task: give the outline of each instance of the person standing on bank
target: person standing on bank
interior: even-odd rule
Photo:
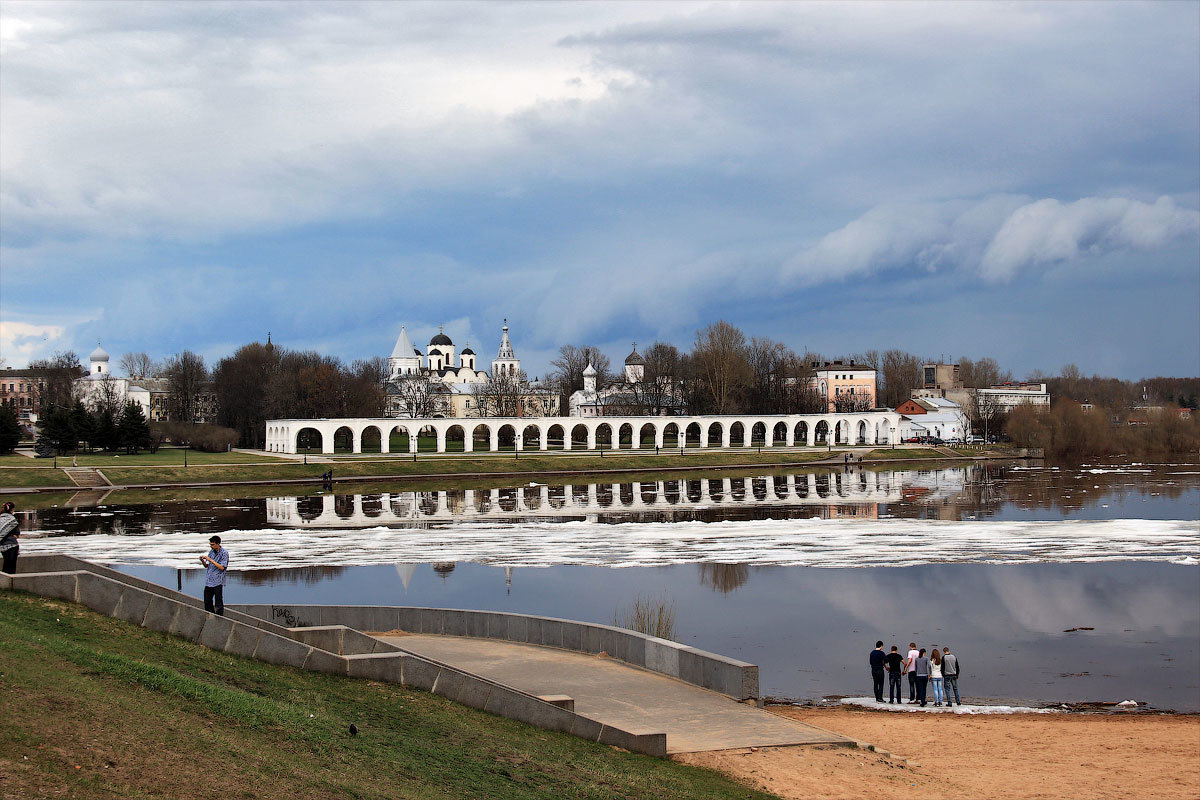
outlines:
[[[917,694],[919,705],[923,707],[927,705],[926,696],[930,672],[930,661],[926,654],[926,650],[921,647],[912,670],[916,674]]]
[[[903,689],[902,680],[904,661],[903,657],[899,654],[897,646],[893,645],[886,657],[889,680],[889,703],[903,703]]]
[[[883,649],[883,641],[877,641],[875,648],[870,652],[869,657],[874,693],[876,701],[882,703],[883,701],[883,690],[885,675],[885,670],[886,656]]]
[[[959,672],[959,666],[957,657],[951,653],[949,647],[943,647],[942,668],[945,686],[946,704],[951,705],[956,702],[960,707],[962,705],[957,684]]]
[[[917,702],[917,679],[915,669],[916,660],[919,654],[915,643],[910,643],[910,648],[905,659],[903,672],[908,674],[909,692],[909,704],[915,704]]]
[[[209,539],[210,553],[201,556],[200,561],[206,568],[204,592],[204,606],[206,611],[212,613],[223,616],[224,611],[223,600],[223,589],[226,582],[226,573],[228,568],[229,556],[228,551],[221,546],[220,536],[214,535]]]
[[[938,649],[934,648],[931,653],[930,660],[930,681],[932,685],[935,706],[941,706],[944,698],[943,689],[942,658]]]
[[[18,523],[13,513],[15,509],[14,502],[4,502],[0,516],[0,553],[2,553],[2,567],[0,571],[7,574],[15,574],[16,563],[19,552],[19,537],[20,533]]]

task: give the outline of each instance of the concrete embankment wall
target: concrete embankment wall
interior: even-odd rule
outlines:
[[[759,698],[759,675],[757,666],[674,642],[615,627],[578,621],[501,612],[413,607],[373,606],[279,605],[236,605],[239,611],[265,621],[286,623],[289,627],[343,625],[357,630],[382,632],[397,630],[414,633],[477,637],[555,647],[588,654],[604,653],[613,658],[742,700]]]
[[[598,722],[524,692],[411,653],[341,625],[302,626],[297,631],[228,608],[224,617],[206,612],[198,599],[99,565],[66,556],[31,556],[19,558],[17,575],[0,574],[0,590],[16,590],[81,604],[99,612],[149,629],[182,637],[215,650],[279,665],[395,683],[432,692],[465,705],[547,729],[565,732],[590,740],[656,756],[666,756],[665,733],[636,734]]]

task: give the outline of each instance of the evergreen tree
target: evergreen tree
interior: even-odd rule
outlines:
[[[135,453],[150,446],[150,428],[140,405],[131,400],[122,411],[118,428],[118,437],[120,445],[124,447],[127,453]]]
[[[39,433],[37,441],[37,449],[41,452],[47,450],[60,454],[64,454],[74,449],[77,444],[67,411],[57,406],[48,406],[42,414],[39,420]]]
[[[81,400],[76,400],[69,413],[69,419],[75,438],[79,442],[87,442],[90,450],[94,433],[93,419]]]
[[[16,405],[11,401],[0,403],[0,453],[10,453],[14,451],[20,440],[21,430]]]
[[[101,407],[93,417],[94,445],[107,451],[115,449],[119,443],[117,426],[109,409]]]

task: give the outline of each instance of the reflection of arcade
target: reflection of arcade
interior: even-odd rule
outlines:
[[[583,516],[600,513],[628,513],[758,507],[812,506],[815,513],[832,518],[877,518],[877,505],[901,500],[900,482],[890,473],[852,471],[797,475],[578,485],[542,485],[517,488],[315,496],[300,498],[267,498],[266,503],[267,523],[302,528],[377,526],[381,525],[446,520]]]

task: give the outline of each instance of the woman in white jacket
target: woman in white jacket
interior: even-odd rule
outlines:
[[[934,702],[934,706],[941,706],[944,699],[944,687],[942,667],[942,659],[939,650],[935,648],[932,651],[930,657],[930,677],[933,688]]]

